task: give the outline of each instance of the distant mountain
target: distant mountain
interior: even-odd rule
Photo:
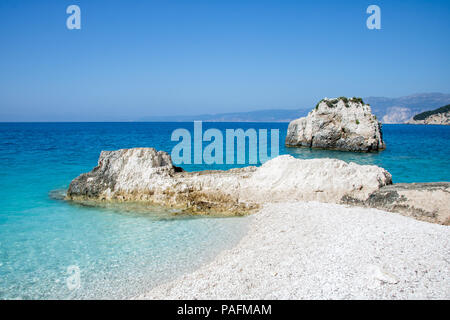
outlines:
[[[173,122],[191,122],[197,120],[208,122],[287,122],[307,115],[310,110],[309,108],[307,109],[273,109],[244,112],[213,114],[209,114],[186,116],[170,116],[148,117],[140,119],[140,121]]]
[[[375,97],[370,97],[364,98],[364,102],[365,102],[371,105],[372,111],[383,123],[404,123],[411,119],[415,115],[419,113],[446,105],[450,103],[450,94],[436,93],[424,93],[422,94],[416,94],[397,98]]]
[[[437,108],[450,103],[450,94],[436,93],[424,93],[422,94],[416,94],[397,98],[377,97],[368,97],[363,99],[365,103],[371,104],[372,112],[384,123],[405,123],[415,115],[424,111]],[[305,116],[312,110],[314,106],[304,107],[306,108],[292,109],[274,109],[245,112],[210,114],[182,116],[169,116],[147,117],[141,119],[138,121],[175,122],[191,122],[195,120],[199,120],[207,122],[288,122],[301,117]]]

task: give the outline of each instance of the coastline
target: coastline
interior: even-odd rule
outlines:
[[[99,291],[104,297],[106,292],[112,292],[108,297],[114,299],[130,299],[145,293],[154,288],[193,272],[212,262],[223,252],[224,248],[218,249],[204,260],[195,254],[185,254],[189,249],[193,252],[200,248],[210,248],[220,244],[215,232],[206,227],[192,228],[188,220],[181,228],[174,228],[171,221],[164,219],[155,225],[143,214],[113,212],[95,207],[81,207],[77,205],[70,205],[65,201],[55,201],[48,197],[48,191],[62,186],[66,189],[69,180],[91,169],[97,161],[99,152],[104,146],[104,140],[96,138],[102,135],[110,140],[116,134],[125,135],[134,128],[131,124],[53,124],[7,125],[5,131],[32,132],[30,139],[22,144],[20,133],[12,141],[15,152],[8,158],[2,159],[3,168],[7,168],[3,181],[6,188],[2,208],[10,207],[11,223],[0,226],[2,237],[3,252],[10,254],[10,259],[3,261],[2,272],[14,266],[14,273],[2,279],[10,286],[15,285],[17,289],[8,290],[3,298],[18,297],[34,299],[57,298],[85,298],[81,291],[66,292],[67,265],[78,265],[83,273],[83,291],[88,293],[91,298]],[[294,149],[281,146],[280,152],[304,159],[319,158],[334,158],[363,165],[381,164],[394,175],[395,182],[409,183],[431,181],[448,181],[448,148],[442,148],[448,144],[448,126],[420,126],[392,125],[386,126],[389,151],[370,154],[320,150]],[[142,139],[154,124],[141,124],[129,139],[131,145],[150,144],[164,148],[157,143],[166,141],[165,132],[176,129],[178,124],[166,124],[158,129],[160,134]],[[151,273],[163,274],[166,278],[156,283],[146,283],[142,281],[151,277]],[[240,240],[240,236],[231,243],[223,232],[219,239],[227,244],[226,250],[231,249]],[[205,170],[204,166],[191,166],[184,168],[191,172]],[[183,273],[171,274],[170,267],[179,265]],[[201,262],[190,268],[185,267],[190,258]],[[38,277],[42,280],[30,286],[30,276]],[[227,166],[212,166],[211,170],[228,170]],[[118,149],[123,146],[117,141],[108,149]],[[30,159],[22,156],[34,150],[36,144],[41,148],[30,153]],[[284,140],[285,131],[283,126],[275,126],[283,132],[280,139]],[[250,128],[237,123],[232,128]],[[423,203],[437,204],[428,197]],[[23,224],[23,218],[36,215],[37,219],[27,219]],[[230,124],[223,124],[217,128],[225,130]],[[62,290],[60,296],[53,295],[54,290]],[[54,139],[48,140],[49,132],[54,133]],[[124,250],[124,242],[118,239],[125,239],[128,250]],[[31,240],[23,242],[23,233]],[[16,250],[16,243],[21,243],[21,250]],[[151,263],[146,262],[143,257],[150,257]],[[284,201],[294,201],[288,195]],[[73,232],[67,233],[68,224]],[[82,148],[91,142],[89,149]],[[96,279],[105,283],[97,285]],[[122,289],[123,294],[118,294],[118,288]],[[204,236],[213,233],[211,239]],[[200,222],[208,219],[193,219]],[[36,163],[41,163],[37,171]],[[60,159],[67,156],[68,161]],[[291,173],[286,178],[293,178]],[[165,264],[159,261],[170,261]]]
[[[236,246],[219,254],[213,261],[182,277],[156,287],[134,299],[450,299],[450,227],[420,221],[393,213],[372,209],[314,202],[285,202],[267,204],[251,217],[247,232]]]

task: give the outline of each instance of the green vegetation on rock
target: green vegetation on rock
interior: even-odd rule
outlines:
[[[350,99],[351,102],[364,104],[364,102],[362,98],[358,97],[354,97]]]
[[[445,113],[450,111],[450,104],[445,106],[444,106],[437,109],[420,113],[414,116],[413,119],[417,121],[418,120],[424,120],[430,116],[436,114]]]

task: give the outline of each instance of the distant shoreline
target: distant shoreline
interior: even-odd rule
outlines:
[[[150,115],[119,115],[114,118],[124,120],[91,121],[93,120],[71,121],[37,120],[31,121],[0,121],[1,122],[111,122],[191,122],[197,120],[205,122],[253,122],[258,123],[265,122],[269,123],[282,122],[289,122],[295,119],[306,116],[313,107],[312,105],[295,107],[296,108],[282,108],[278,109],[274,108],[249,111],[242,111],[218,113],[213,110],[208,114],[186,114],[184,115],[170,114],[154,116]],[[434,92],[435,93],[423,93],[393,98],[369,96],[362,99],[371,106],[373,112],[382,123],[394,123],[398,124],[405,123],[413,116],[419,113],[441,107],[450,103],[450,94]],[[28,115],[12,114],[0,115],[0,119],[29,119]],[[52,114],[40,115],[40,119],[66,119],[71,117],[66,115],[58,116]],[[89,115],[84,118],[89,119]]]
[[[159,123],[157,124],[166,123],[177,123],[192,124],[194,121],[16,121],[0,121],[0,125],[3,124],[128,124],[151,123]],[[242,123],[249,124],[253,123],[258,124],[265,124],[263,123],[272,124],[289,124],[289,121],[206,121],[201,120],[204,123]],[[442,124],[433,124],[411,123],[382,123],[383,126],[388,125],[410,125],[433,126],[449,126]]]

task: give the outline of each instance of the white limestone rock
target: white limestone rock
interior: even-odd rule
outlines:
[[[316,201],[338,203],[345,196],[351,195],[356,198],[364,200],[374,191],[385,185],[392,183],[392,176],[384,169],[376,166],[364,165],[359,165],[355,163],[349,163],[336,159],[315,159],[301,160],[288,155],[284,155],[268,161],[254,172],[249,180],[247,194],[251,195],[251,199],[261,203],[268,202],[267,198],[273,201]]]
[[[267,202],[310,200],[338,203],[344,197],[363,200],[370,194],[385,185],[393,183],[391,176],[385,169],[375,166],[363,166],[334,159],[322,159],[302,160],[286,155],[278,157],[267,162],[259,168],[252,167],[222,171],[185,172],[173,165],[169,155],[163,151],[158,152],[152,148],[138,148],[102,152],[97,166],[91,172],[83,174],[71,182],[66,199],[78,201],[92,200],[97,201],[141,201],[185,210],[192,213],[209,214],[213,213],[224,214],[245,214],[251,212]]]
[[[431,183],[399,183],[382,187],[370,194],[368,198],[363,201],[353,199],[347,196],[342,199],[342,203],[357,205],[368,207],[377,208],[382,210],[394,212],[420,220],[446,225],[450,225],[450,182],[433,182]]]
[[[336,99],[324,99],[317,104],[316,108],[311,111],[307,117],[302,118],[292,121],[289,125],[286,140],[286,146],[291,147],[306,147],[350,151],[366,152],[377,151],[385,149],[385,144],[382,138],[381,122],[377,121],[376,116],[372,114],[370,106],[363,103],[362,99],[356,98],[348,99],[343,97]]]

